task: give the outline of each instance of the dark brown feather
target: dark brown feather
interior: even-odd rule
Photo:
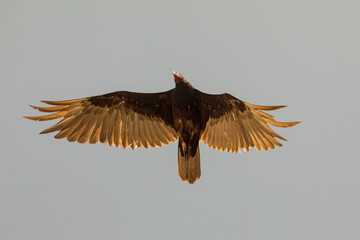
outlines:
[[[122,91],[93,97],[63,101],[42,101],[51,105],[56,105],[56,107],[42,107],[30,106],[39,111],[53,113],[49,115],[34,117],[24,117],[29,119],[41,121],[65,118],[59,122],[41,133],[47,133],[59,131],[55,138],[66,138],[70,141],[77,141],[80,143],[88,142],[93,143],[100,142],[119,147],[122,144],[125,149],[129,146],[133,148],[139,147],[160,146],[177,140],[177,134],[173,127],[173,123],[172,118],[170,97],[171,91],[159,93],[145,94]],[[145,131],[145,121],[152,131]],[[140,128],[143,129],[140,136]]]
[[[278,122],[270,115],[260,110],[275,110],[286,106],[262,106],[249,104],[238,99],[229,94],[214,95],[203,93],[198,90],[197,95],[201,117],[203,130],[200,140],[207,144],[211,147],[221,151],[228,150],[226,151],[236,152],[242,149],[248,151],[250,147],[254,147],[258,150],[264,149],[265,150],[274,148],[274,146],[281,146],[274,137],[286,140],[271,129],[268,124],[280,127],[289,127],[297,124],[300,122]],[[233,147],[239,141],[239,147]]]
[[[277,122],[272,115],[262,112],[282,108],[286,106],[262,106],[247,103],[236,98],[229,94],[223,94],[213,95],[204,93],[196,89],[179,73],[173,72],[176,87],[170,91],[155,93],[137,93],[125,91],[120,91],[97,96],[61,101],[41,101],[53,107],[38,107],[30,105],[34,109],[51,114],[43,116],[24,117],[31,120],[44,121],[62,118],[59,122],[40,133],[48,133],[58,131],[54,138],[65,138],[69,141],[76,141],[80,143],[88,142],[92,144],[99,142],[126,148],[130,146],[134,149],[138,147],[157,147],[179,140],[178,149],[178,169],[181,179],[192,184],[199,179],[201,174],[200,163],[199,140],[205,143],[210,147],[222,151],[234,152],[247,151],[253,147],[259,150],[265,150],[272,149],[276,146],[283,146],[276,139],[286,140],[268,126],[272,125],[278,127],[292,127],[300,122]]]

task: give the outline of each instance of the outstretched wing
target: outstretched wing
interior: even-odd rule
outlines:
[[[76,141],[80,143],[84,143],[89,142],[93,144],[98,142],[107,143],[111,146],[114,145],[118,147],[122,145],[125,148],[131,146],[133,149],[137,147],[143,147],[147,148],[161,146],[176,141],[177,135],[173,125],[171,104],[170,99],[171,89],[170,91],[158,93],[138,93],[123,91],[111,93],[99,96],[90,97],[64,101],[41,101],[55,107],[42,107],[30,106],[42,112],[56,112],[50,115],[30,117],[24,117],[33,120],[43,121],[63,118],[60,122],[40,133],[47,133],[59,131],[55,138],[66,138],[71,142]]]
[[[225,150],[233,152],[241,151],[241,148],[248,152],[250,147],[254,147],[259,150],[264,149],[272,149],[276,146],[283,146],[275,138],[286,140],[271,129],[268,124],[279,127],[291,127],[301,122],[278,122],[270,115],[260,110],[275,110],[287,106],[260,106],[247,103],[240,100],[229,94],[213,95],[199,92],[198,96],[200,104],[200,111],[204,126],[203,127],[204,130],[201,136],[201,140],[210,147],[223,151]]]

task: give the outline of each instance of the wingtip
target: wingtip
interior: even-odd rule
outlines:
[[[42,131],[38,134],[42,134],[40,135],[45,134],[51,132],[46,130],[48,129],[46,129]]]
[[[283,105],[279,106],[272,106],[272,109],[270,110],[275,110],[283,108],[288,107],[288,105]]]
[[[37,121],[38,119],[38,117],[28,116],[23,116],[23,118],[30,120]]]
[[[54,106],[60,105],[64,105],[66,101],[54,101],[44,100],[40,100],[40,102],[50,105],[56,105]],[[71,101],[70,99],[69,101]]]
[[[51,105],[66,105],[75,104],[84,100],[89,99],[87,98],[79,98],[77,99],[67,100],[53,101],[45,100],[41,100],[42,103],[45,103]]]
[[[299,121],[293,122],[278,122],[274,120],[267,119],[267,123],[274,126],[279,127],[287,128],[288,127],[292,127],[300,123]]]
[[[275,108],[273,110],[284,108],[289,106],[287,105],[282,105],[278,106],[271,106]]]
[[[297,125],[301,123],[300,121],[295,121],[297,122],[287,122],[287,127],[291,127]]]
[[[287,107],[287,105],[273,106],[264,106],[252,104],[246,103],[249,105],[260,110],[269,111],[275,110]]]
[[[51,105],[58,105],[53,103],[55,101],[41,100],[40,101],[40,102]]]
[[[36,106],[29,104],[27,105],[33,109],[40,111],[41,107]],[[28,117],[23,117],[26,118]]]

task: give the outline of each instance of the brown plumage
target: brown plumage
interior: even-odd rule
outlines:
[[[54,138],[66,138],[71,142],[76,141],[80,143],[88,142],[93,144],[98,142],[107,143],[111,146],[128,148],[145,147],[145,148],[161,146],[178,140],[178,172],[182,180],[193,183],[200,178],[201,173],[200,164],[199,141],[203,142],[209,146],[221,151],[240,152],[242,149],[249,152],[249,148],[254,147],[258,150],[265,150],[272,149],[276,146],[283,146],[275,138],[286,140],[271,129],[268,124],[278,127],[292,127],[300,122],[276,122],[273,117],[263,111],[275,110],[286,106],[262,106],[250,104],[240,100],[229,94],[212,95],[204,93],[196,89],[179,73],[173,72],[176,87],[166,92],[154,93],[138,93],[122,91],[96,96],[64,101],[41,101],[53,107],[43,107],[29,106],[42,112],[53,113],[46,116],[24,117],[31,120],[45,121],[62,118],[57,124],[41,132],[41,134],[59,131]]]

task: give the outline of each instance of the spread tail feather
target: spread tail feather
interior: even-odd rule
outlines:
[[[185,182],[187,181],[191,184],[194,184],[196,180],[200,179],[201,173],[200,159],[199,146],[197,146],[196,153],[194,156],[191,156],[190,152],[184,151],[180,151],[182,146],[179,142],[178,151],[178,170],[180,178]],[[183,156],[181,152],[185,153],[184,154]]]

